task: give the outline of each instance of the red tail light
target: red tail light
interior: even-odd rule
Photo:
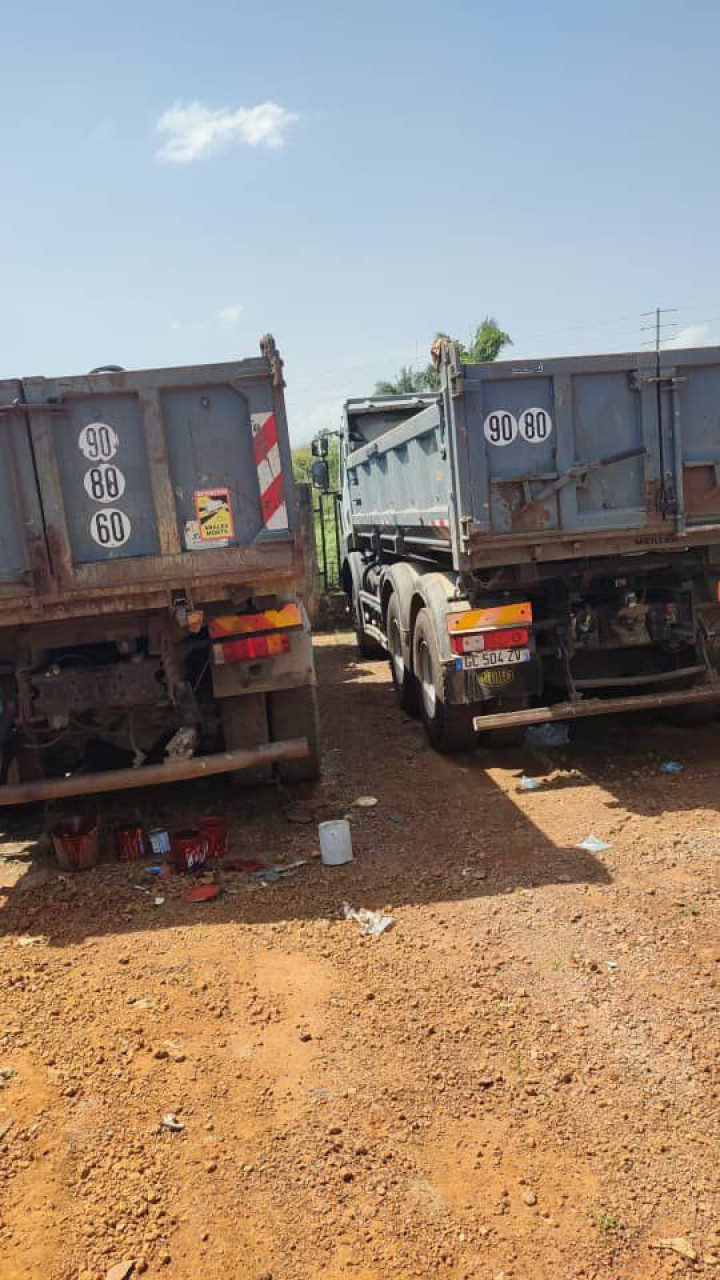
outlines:
[[[290,648],[290,636],[285,632],[277,632],[266,635],[241,638],[213,645],[213,658],[216,665],[223,665],[227,663],[265,658],[288,652]]]
[[[516,627],[474,634],[455,634],[451,636],[451,645],[453,652],[460,654],[488,650],[495,650],[505,648],[527,647],[531,639],[529,629],[524,627]]]

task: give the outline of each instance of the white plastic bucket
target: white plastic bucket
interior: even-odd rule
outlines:
[[[322,863],[331,866],[343,865],[353,860],[351,833],[350,824],[347,819],[324,821],[318,825]]]

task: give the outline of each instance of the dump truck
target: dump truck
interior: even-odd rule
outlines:
[[[288,441],[282,360],[271,335],[261,340],[259,356],[228,363],[133,371],[110,366],[77,376],[0,381],[0,804],[6,805],[223,773],[241,780],[276,776],[289,781],[315,777],[318,771],[318,728],[310,627],[302,596],[304,551]]]
[[[720,705],[720,348],[462,364],[455,344],[443,340],[434,347],[441,383],[437,394],[348,399],[341,435],[343,577],[362,654],[385,651],[402,708],[421,715],[431,743],[440,751],[465,750],[492,736],[513,738],[528,725],[659,707],[690,723],[713,717]]]

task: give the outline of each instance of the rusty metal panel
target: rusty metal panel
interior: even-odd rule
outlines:
[[[53,577],[50,589],[70,600],[77,595],[135,585],[142,591],[161,584],[168,593],[223,577],[226,584],[279,574],[284,579],[295,567],[296,504],[284,404],[281,362],[270,340],[260,357],[229,364],[140,371],[103,371],[78,377],[25,379],[24,391]]]
[[[671,352],[677,373],[677,383],[672,393],[678,409],[677,428],[681,435],[683,468],[682,485],[685,520],[689,526],[720,523],[720,367],[716,362],[716,353],[711,350],[694,353],[695,359],[690,360],[684,352]]]
[[[562,361],[518,376],[512,365],[463,366],[463,410],[466,424],[472,510],[468,514],[476,527],[492,535],[559,531],[577,533],[642,527],[655,517],[648,509],[647,488],[656,446],[653,401],[630,383],[631,368],[609,369],[589,359],[577,369],[559,367]]]
[[[446,381],[444,407],[456,446],[455,490],[464,537],[460,549],[473,563],[518,562],[558,557],[598,554],[598,539],[623,543],[624,549],[689,540],[693,526],[706,530],[708,541],[720,541],[720,349],[700,351],[666,351],[658,362],[654,353],[572,358],[538,362],[459,366]]]
[[[14,587],[24,592],[40,586],[47,580],[49,570],[41,511],[38,497],[26,416],[22,410],[22,384],[16,380],[0,381],[0,582],[10,590]]]
[[[485,364],[461,364],[451,347],[443,362],[440,397],[380,397],[346,403],[344,521],[360,546],[452,559],[455,569],[546,561],[720,542],[720,348],[652,352]]]

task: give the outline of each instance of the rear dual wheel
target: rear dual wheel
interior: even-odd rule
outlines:
[[[310,781],[317,779],[320,773],[319,729],[316,692],[315,686],[306,685],[301,687],[274,691],[268,694],[252,693],[221,699],[221,708],[224,738],[226,750],[250,749],[264,744],[296,738],[307,738],[309,755],[304,758],[280,761],[275,766],[280,779],[287,782]],[[233,783],[241,786],[269,780],[273,770],[273,765],[263,765],[255,769],[241,770],[231,775]]]
[[[401,708],[409,714],[416,714],[418,701],[417,684],[413,671],[405,660],[405,653],[403,643],[403,634],[400,610],[397,598],[394,593],[390,599],[386,616],[386,632],[391,674],[398,702]]]
[[[420,713],[431,745],[442,754],[472,750],[476,746],[477,740],[472,721],[473,711],[470,706],[448,704],[443,669],[431,616],[427,609],[422,609],[416,620],[413,638],[413,666],[418,687]]]

